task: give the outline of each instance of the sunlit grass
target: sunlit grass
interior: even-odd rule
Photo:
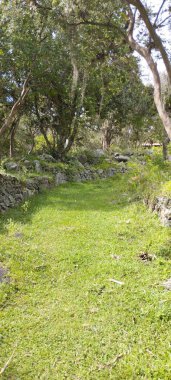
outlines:
[[[170,379],[171,374],[170,361],[170,322],[169,293],[161,286],[162,282],[170,276],[170,230],[161,226],[157,216],[149,212],[137,198],[137,187],[132,184],[132,174],[124,174],[113,179],[91,183],[65,185],[47,192],[30,200],[28,205],[11,211],[1,218],[0,253],[0,261],[4,267],[9,268],[10,283],[1,283],[1,308],[0,342],[1,368],[15,349],[14,355],[3,375],[3,379],[69,379],[91,380],[108,379],[154,379],[159,380]],[[145,251],[157,257],[154,261],[142,262],[138,256]],[[124,284],[113,283],[111,279],[119,281]]]

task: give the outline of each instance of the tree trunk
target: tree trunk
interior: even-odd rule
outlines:
[[[48,148],[51,150],[52,148],[50,141],[49,141],[45,130],[43,124],[43,120],[40,116],[38,106],[38,99],[36,95],[34,99],[35,109],[36,115],[39,123],[39,127],[40,131],[44,138]]]
[[[0,130],[0,136],[2,136],[6,131],[10,129],[20,109],[24,102],[25,98],[27,95],[29,91],[28,82],[30,78],[30,74],[29,74],[23,85],[22,91],[18,99],[13,106],[10,112],[10,113],[4,123]]]
[[[168,145],[170,141],[170,140],[166,134],[164,134],[162,143],[162,147],[163,159],[165,162],[168,158]]]
[[[105,151],[110,148],[111,143],[112,139],[112,126],[110,125],[110,121],[106,119],[103,124],[102,127],[102,147],[103,151]]]
[[[149,49],[141,45],[134,39],[133,35],[135,20],[131,8],[129,8],[129,13],[130,21],[128,29],[127,38],[129,44],[132,49],[134,50],[146,60],[146,62],[150,69],[153,76],[154,88],[154,100],[159,116],[170,140],[171,140],[171,120],[165,108],[165,106],[162,100],[161,85],[160,76],[158,71],[156,62],[155,62]]]
[[[144,22],[149,33],[149,34],[153,40],[155,45],[155,48],[160,51],[161,55],[167,71],[170,83],[171,85],[171,65],[169,57],[160,37],[156,32],[155,24],[153,25],[150,20],[148,14],[148,13],[145,7],[140,0],[126,0],[128,4],[131,4],[139,11],[140,15]],[[160,12],[162,8],[161,8],[159,12]]]
[[[11,127],[10,138],[10,148],[9,155],[11,159],[14,155],[14,140],[16,129],[16,124],[13,124],[12,129]]]

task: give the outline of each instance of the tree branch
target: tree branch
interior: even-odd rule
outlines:
[[[138,52],[138,54],[142,56],[146,61],[150,69],[153,76],[154,86],[154,99],[157,110],[162,122],[165,129],[170,139],[171,139],[171,120],[168,114],[162,101],[161,86],[161,82],[159,73],[157,67],[157,65],[154,60],[149,49],[141,45],[134,39],[133,34],[135,22],[133,13],[130,4],[128,7],[129,25],[127,33],[127,40],[132,49]]]
[[[135,6],[138,10],[146,26],[149,33],[155,44],[155,46],[160,52],[164,62],[168,75],[170,83],[171,83],[171,64],[168,56],[164,46],[161,39],[157,33],[156,32],[155,28],[152,24],[150,20],[146,9],[140,0],[126,0],[127,4]]]
[[[164,23],[165,22],[169,19],[171,18],[171,15],[168,16],[157,25],[156,28],[157,29],[165,25],[163,25]]]
[[[161,11],[166,1],[167,0],[163,0],[161,6],[160,6],[155,19],[153,26],[156,27],[156,24]]]
[[[21,93],[18,99],[14,104],[10,112],[10,113],[4,123],[0,130],[0,136],[2,136],[6,130],[10,128],[12,124],[15,119],[17,113],[19,109],[24,102],[25,99],[30,89],[28,86],[28,84],[30,79],[31,73],[29,73],[25,81],[24,82]]]

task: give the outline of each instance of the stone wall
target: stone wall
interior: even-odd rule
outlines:
[[[59,171],[53,174],[53,179],[51,180],[45,176],[37,176],[32,179],[28,179],[24,182],[18,180],[15,176],[0,174],[0,213],[4,212],[9,208],[14,207],[20,203],[24,201],[35,194],[41,192],[42,190],[68,182],[81,182],[101,178],[106,178],[114,176],[118,170],[111,168],[105,170],[88,168],[81,171],[75,172],[73,174],[69,172],[61,172]],[[118,172],[124,172],[126,168],[120,168]]]
[[[157,197],[151,200],[152,199],[147,199],[145,200],[145,204],[149,207],[151,211],[155,212],[158,214],[162,225],[166,227],[170,227],[171,225],[171,198],[170,198],[166,196]]]
[[[0,174],[0,211],[1,213],[5,212],[8,208],[14,207],[20,203],[36,193],[38,193],[42,189],[50,186],[50,184],[48,178],[43,177],[39,178],[35,178],[34,180],[28,180],[24,182],[23,182],[19,180],[15,177],[14,176],[4,175]]]
[[[38,176],[31,179],[28,179],[24,182],[17,179],[15,176],[0,174],[0,213],[4,212],[9,208],[17,206],[19,204],[35,194],[37,194],[43,190],[49,188],[53,186],[57,186],[64,183],[71,182],[82,182],[90,180],[99,179],[104,179],[109,177],[113,177],[117,172],[124,173],[126,169],[123,166],[118,169],[114,168],[102,169],[95,169],[90,167],[81,171],[75,172],[65,172],[59,171],[53,174],[53,179],[51,180],[45,176]],[[171,226],[171,199],[165,196],[161,197],[157,197],[153,200],[147,199],[145,200],[145,204],[153,211],[159,214],[161,222],[163,226]]]
[[[3,212],[9,208],[9,207],[13,207],[18,204],[24,199],[25,195],[25,191],[23,187],[21,182],[19,181],[14,177],[3,175],[0,174],[0,211]]]

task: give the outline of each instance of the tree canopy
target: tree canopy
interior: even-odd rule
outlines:
[[[163,2],[157,14],[153,14],[141,1],[107,1],[100,3],[96,1],[55,1],[48,0],[36,1],[11,1],[7,0],[0,3],[1,15],[1,44],[0,51],[2,76],[0,84],[1,98],[0,121],[1,148],[6,149],[20,129],[32,141],[37,134],[41,134],[49,151],[57,157],[62,157],[70,150],[80,130],[85,129],[88,124],[104,131],[104,124],[110,132],[110,141],[126,127],[134,131],[136,136],[143,134],[143,126],[155,114],[151,92],[151,87],[144,86],[141,80],[137,60],[133,54],[135,50],[146,59],[152,71],[154,79],[154,100],[161,120],[170,138],[170,118],[162,98],[161,81],[152,53],[154,49],[159,50],[165,64],[169,78],[170,63],[167,50],[157,32],[166,20],[161,20],[162,9],[167,6],[167,1]],[[133,33],[135,28],[139,33],[135,42]]]

